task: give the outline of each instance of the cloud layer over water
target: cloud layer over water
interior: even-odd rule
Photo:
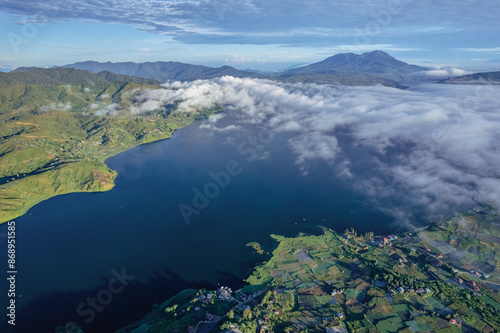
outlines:
[[[308,84],[284,84],[263,80],[226,77],[217,80],[166,84],[164,89],[145,92],[139,98],[143,103],[134,112],[151,111],[166,103],[179,103],[180,109],[185,110],[223,105],[241,122],[228,128],[216,128],[220,116],[212,118],[206,127],[216,130],[232,130],[246,122],[266,127],[276,133],[289,133],[288,147],[296,156],[296,162],[305,177],[311,169],[310,165],[319,159],[331,165],[331,177],[339,177],[356,190],[366,195],[370,204],[404,222],[412,222],[420,211],[427,218],[434,218],[469,208],[479,202],[498,204],[500,200],[500,87],[483,86],[423,85],[406,91],[385,87],[344,87]]]

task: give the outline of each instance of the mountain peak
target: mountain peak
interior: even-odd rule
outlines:
[[[295,73],[320,73],[331,72],[354,73],[365,73],[386,74],[390,74],[396,77],[403,76],[412,72],[427,70],[426,68],[408,64],[398,60],[383,51],[377,50],[370,52],[366,52],[360,55],[352,53],[343,53],[332,56],[320,62],[308,66],[288,71]]]
[[[379,50],[375,50],[375,51],[363,53],[360,57],[364,57],[381,58],[386,58],[395,59],[387,53],[383,51]]]
[[[387,52],[380,50],[375,50],[370,52],[366,52],[363,54],[378,55],[382,55],[391,57]]]

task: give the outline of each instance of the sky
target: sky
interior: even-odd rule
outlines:
[[[351,52],[359,54],[367,51],[382,50],[403,61],[436,68],[453,67],[476,70],[494,70],[500,68],[500,6],[497,0],[383,0],[379,1],[365,0],[340,1],[336,0],[177,0],[171,1],[149,0],[129,0],[115,1],[93,0],[80,1],[72,0],[1,0],[0,5],[0,70],[24,66],[46,66],[61,65],[87,60],[120,62],[175,61],[212,66],[230,65],[242,69],[278,70],[291,66],[316,62],[338,53]]]

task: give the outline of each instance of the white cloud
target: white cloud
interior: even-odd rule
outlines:
[[[207,122],[202,123],[199,127],[199,128],[208,129],[213,131],[222,132],[238,130],[239,130],[243,127],[232,124],[225,127],[217,127],[215,124],[220,120],[224,118],[225,116],[224,114],[218,113],[219,114],[214,114],[210,116],[209,115],[208,122]]]
[[[70,111],[72,107],[71,103],[69,102],[68,102],[65,104],[64,104],[60,102],[56,103],[50,103],[50,104],[46,106],[42,106],[39,110],[41,112],[60,111]]]
[[[97,105],[97,107],[102,107],[97,111],[94,114],[98,116],[111,115],[115,115],[117,112],[118,105],[117,103],[113,103],[106,106],[103,106]],[[96,105],[97,104],[93,104],[92,106]]]
[[[212,124],[208,123],[204,123],[199,126],[199,128],[209,129],[215,131],[221,132],[230,131],[239,130],[243,127],[240,126],[234,125],[229,125],[225,127],[218,127]]]
[[[208,121],[212,122],[210,123],[215,123],[220,120],[224,118],[225,116],[224,114],[218,113],[219,114],[214,114],[209,116]]]
[[[434,69],[427,70],[427,71],[416,72],[409,74],[412,76],[425,77],[437,79],[441,79],[471,74],[472,72],[464,70],[459,68],[449,67],[438,66],[434,66]]]
[[[500,47],[491,47],[489,48],[459,48],[455,49],[456,51],[463,52],[468,52],[487,53],[500,53]]]

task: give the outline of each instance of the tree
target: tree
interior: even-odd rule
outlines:
[[[223,323],[220,327],[221,330],[225,330],[230,329],[233,324],[234,323],[228,322],[224,322],[226,323]]]
[[[231,310],[227,313],[229,314],[227,315],[229,319],[233,319],[234,318],[234,314],[235,314],[233,310]]]
[[[178,307],[178,305],[176,304],[171,307],[167,307],[165,310],[166,313],[170,313],[176,311]]]
[[[246,308],[243,312],[243,319],[247,320],[251,320],[253,316],[252,310],[248,308]]]

